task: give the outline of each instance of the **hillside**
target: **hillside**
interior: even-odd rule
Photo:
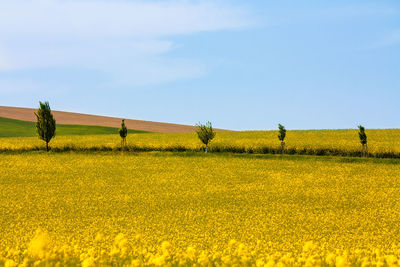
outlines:
[[[52,111],[57,122],[57,124],[78,125],[96,126],[113,127],[120,127],[121,122],[121,118],[92,115],[60,111]],[[166,133],[179,133],[192,132],[196,131],[194,126],[148,121],[130,119],[126,119],[125,122],[128,129],[132,129],[140,131],[144,131]],[[14,107],[0,106],[0,117],[25,121],[32,122],[36,120],[34,113],[37,109]]]
[[[35,123],[30,121],[25,121],[19,120],[0,117],[0,137],[30,137],[37,136],[35,125]],[[118,133],[118,128],[101,126],[74,125],[57,124],[56,136],[89,135],[114,134]],[[129,133],[146,133],[144,131],[129,130]]]

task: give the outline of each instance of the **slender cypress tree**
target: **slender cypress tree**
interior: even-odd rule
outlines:
[[[49,151],[49,145],[48,145],[51,139],[55,136],[56,128],[56,122],[51,112],[49,102],[43,102],[45,103],[39,102],[40,106],[38,110],[35,114],[37,119],[36,126],[37,131],[40,139],[41,139],[46,142],[46,151]]]
[[[124,119],[122,119],[121,126],[120,130],[119,128],[119,133],[121,137],[121,148],[123,152],[125,150],[126,142],[126,138],[128,131],[125,125]]]
[[[362,151],[361,156],[364,157],[365,157],[367,148],[367,136],[365,132],[365,128],[363,126],[359,125],[358,127],[359,129],[359,133],[358,131],[360,142],[362,145]]]
[[[286,130],[284,126],[280,124],[278,124],[279,132],[278,138],[281,142],[281,154],[284,154],[284,148],[285,144],[284,140],[286,135]]]
[[[197,132],[198,137],[202,142],[205,146],[205,153],[207,153],[208,149],[208,145],[210,141],[214,138],[216,134],[212,127],[211,122],[207,122],[205,125],[201,124],[200,123],[196,125],[197,127],[196,134]]]

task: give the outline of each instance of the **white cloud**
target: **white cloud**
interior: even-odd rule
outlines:
[[[194,2],[186,1],[126,1],[116,0],[112,1],[98,0],[74,0],[70,1],[54,0],[2,0],[0,15],[0,33],[12,36],[28,35],[35,36],[47,36],[63,38],[76,37],[84,38],[129,36],[134,37],[152,36],[157,37],[205,31],[211,31],[245,27],[249,24],[249,19],[243,10],[225,5],[219,5],[209,1]]]
[[[136,84],[154,83],[196,77],[206,72],[204,65],[181,59],[167,59],[162,56],[177,46],[168,38],[174,36],[202,32],[240,29],[254,24],[245,8],[232,6],[225,2],[213,1],[180,1],[76,0],[0,0],[0,44],[3,48],[0,58],[0,70],[13,71],[17,70],[56,67],[70,67],[90,69],[105,72],[116,78],[116,82],[127,82],[134,80]]]
[[[27,44],[23,42],[14,44],[13,46],[8,48],[8,55],[11,59],[12,65],[7,66],[10,69],[22,69],[43,68],[56,66],[80,67],[84,67],[89,69],[108,68],[114,64],[129,61],[133,63],[145,60],[167,52],[172,49],[173,44],[169,41],[147,40],[138,39],[129,41],[111,40],[106,41],[94,40],[78,40],[54,43],[47,40],[32,40]]]

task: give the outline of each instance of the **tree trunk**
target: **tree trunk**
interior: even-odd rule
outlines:
[[[124,138],[121,138],[121,149],[123,153],[124,151]]]
[[[207,144],[205,148],[205,153],[207,153],[208,149]]]
[[[283,156],[284,152],[284,148],[285,144],[282,140],[281,145],[281,153]]]
[[[48,142],[46,140],[46,151],[48,152],[49,151]]]
[[[365,157],[365,146],[366,145],[362,144],[362,155],[360,156]]]

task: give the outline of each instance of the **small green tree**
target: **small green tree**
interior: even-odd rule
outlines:
[[[358,131],[360,142],[362,145],[362,152],[361,156],[364,157],[365,157],[367,150],[366,152],[367,148],[367,136],[365,132],[365,128],[363,126],[359,125],[358,127],[359,129],[359,133]]]
[[[125,125],[124,119],[122,119],[121,126],[120,130],[119,128],[119,133],[121,137],[121,148],[123,152],[125,150],[126,142],[126,138],[128,131]]]
[[[210,141],[214,138],[216,134],[212,127],[211,122],[208,122],[204,125],[200,123],[199,123],[195,126],[197,126],[196,134],[197,132],[198,137],[205,146],[205,151],[207,154],[208,149],[208,145]]]
[[[281,142],[281,154],[284,154],[284,148],[285,144],[284,140],[286,135],[286,130],[284,126],[280,124],[278,124],[279,132],[278,138]]]
[[[37,131],[40,139],[44,140],[46,143],[46,151],[49,151],[49,145],[48,145],[51,139],[55,136],[56,128],[56,122],[51,112],[49,102],[43,102],[45,103],[39,102],[40,106],[38,110],[35,114],[37,119],[36,126]]]

